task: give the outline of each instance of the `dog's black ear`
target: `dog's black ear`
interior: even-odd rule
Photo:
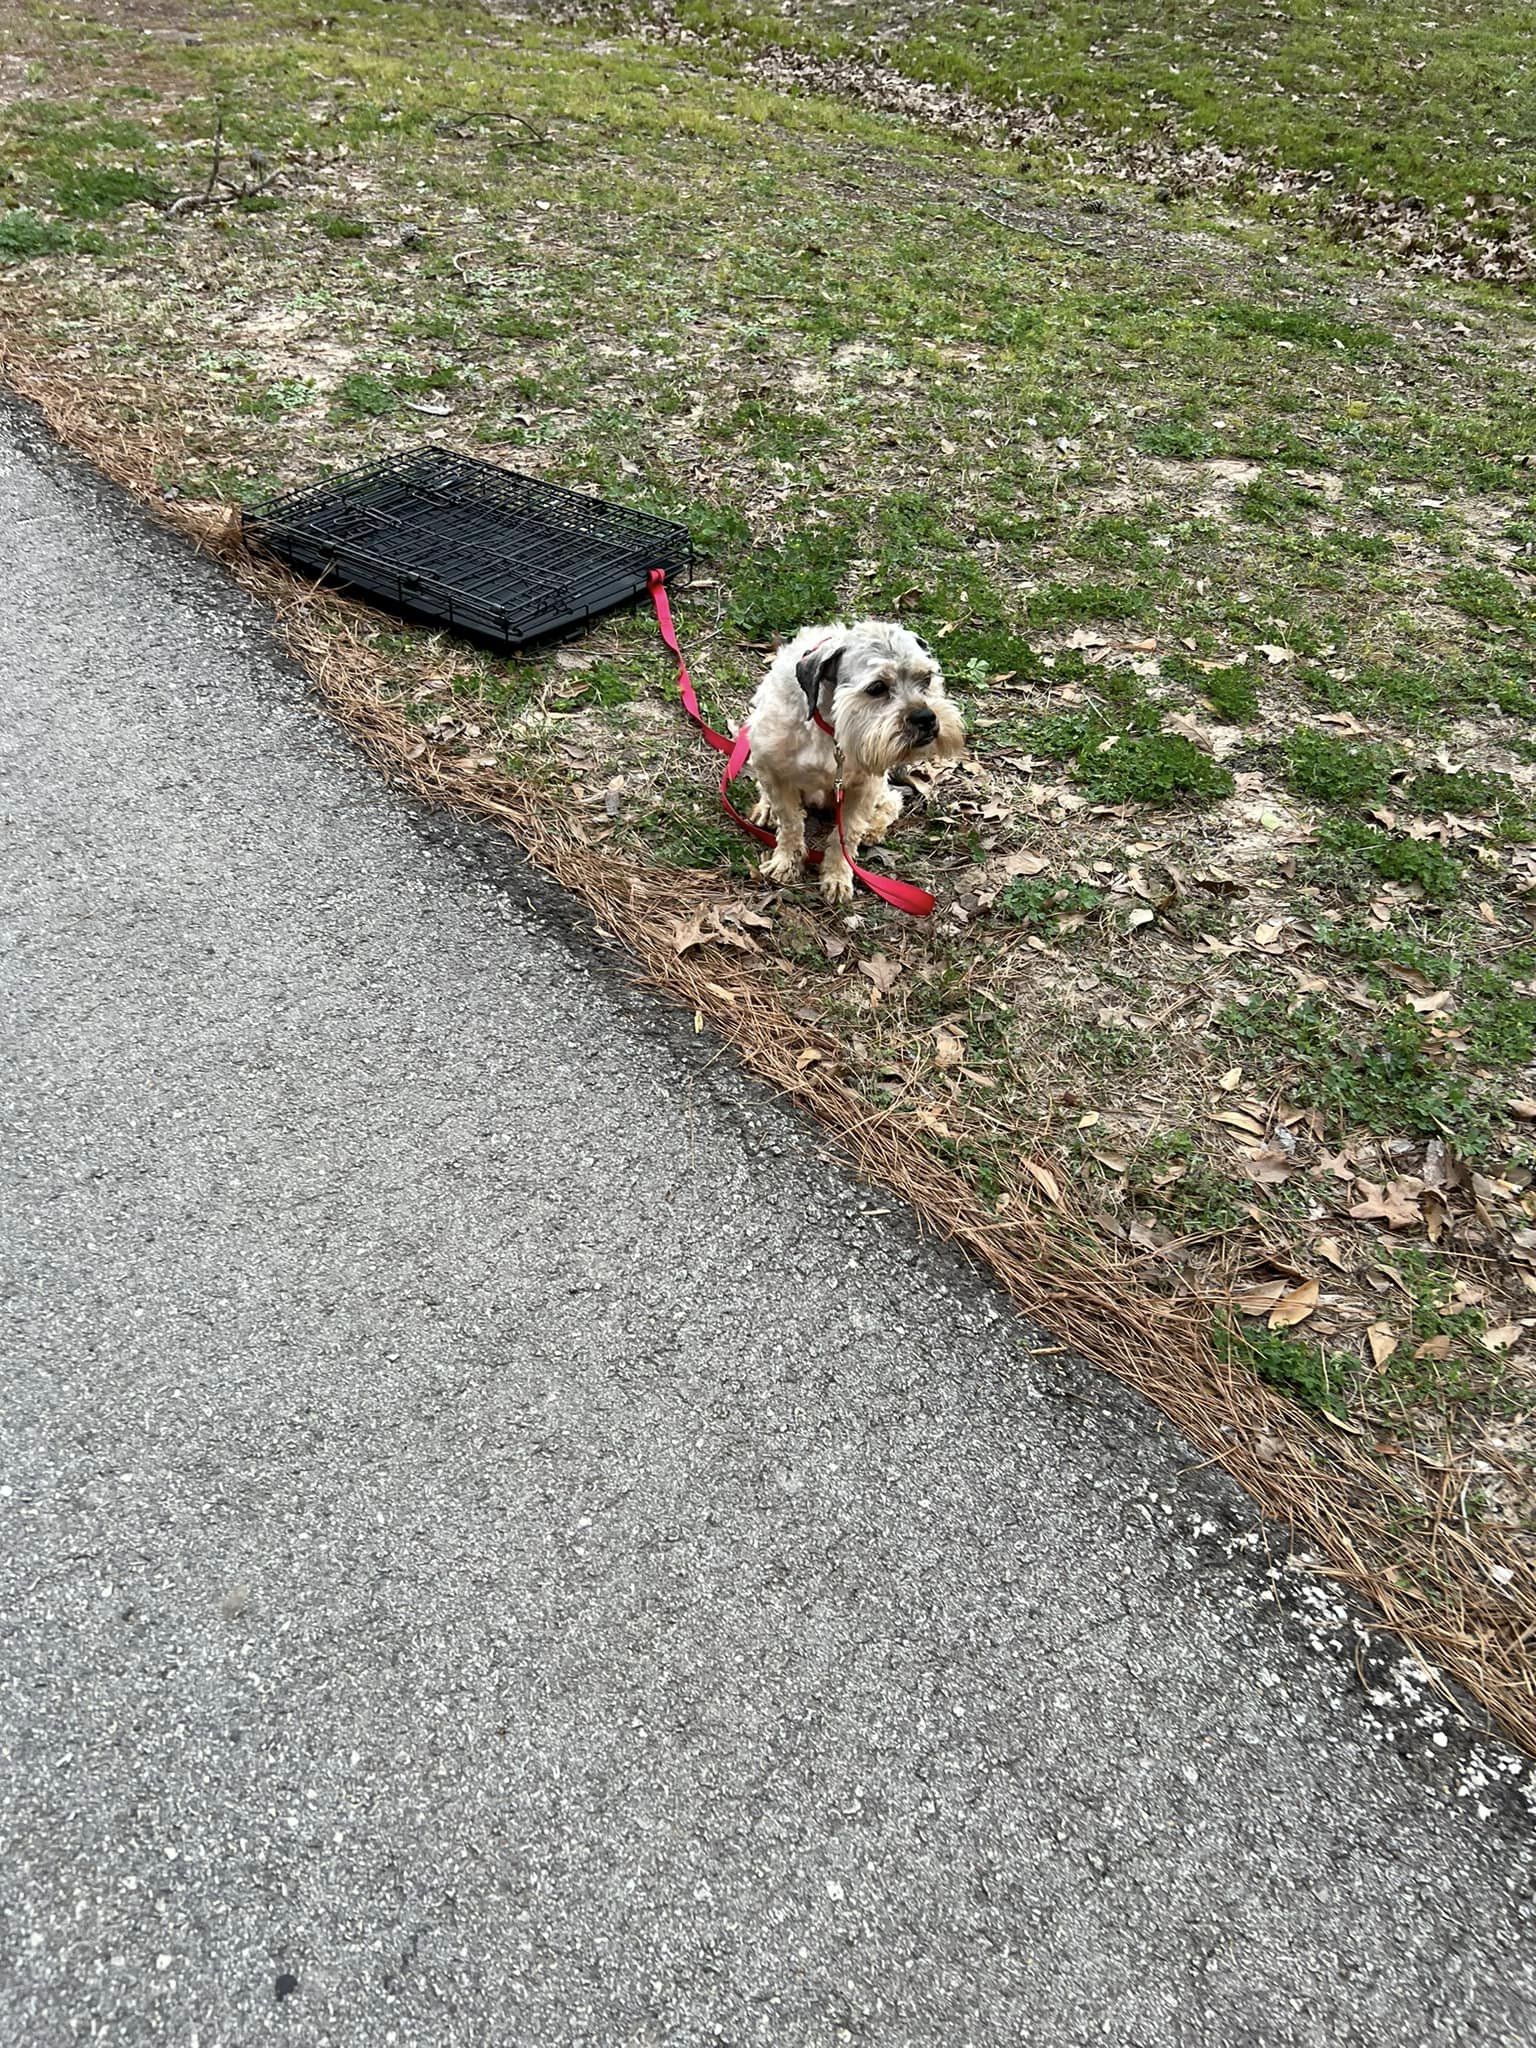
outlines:
[[[827,651],[815,647],[801,657],[796,666],[796,677],[807,698],[807,719],[813,718],[818,709],[824,689],[835,686],[843,649],[840,644]]]

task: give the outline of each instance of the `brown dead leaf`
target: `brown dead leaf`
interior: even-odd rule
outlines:
[[[1242,1171],[1252,1180],[1262,1185],[1280,1185],[1289,1179],[1296,1169],[1293,1156],[1280,1147],[1271,1145],[1244,1155]]]
[[[1212,1113],[1211,1121],[1229,1127],[1255,1139],[1263,1140],[1267,1134],[1262,1124],[1250,1115],[1238,1110],[1220,1110]]]
[[[806,1047],[797,1054],[795,1064],[798,1071],[804,1071],[814,1063],[823,1061],[825,1056],[818,1048]]]
[[[1059,1205],[1061,1201],[1061,1191],[1054,1174],[1046,1167],[1024,1156],[1019,1162],[1025,1171],[1053,1204]]]
[[[1129,1226],[1126,1232],[1128,1241],[1142,1250],[1157,1253],[1164,1251],[1173,1240],[1172,1234],[1165,1226],[1137,1217]]]
[[[1265,1315],[1275,1308],[1287,1292],[1287,1284],[1283,1279],[1262,1284],[1233,1297],[1234,1305],[1244,1314],[1255,1317]]]
[[[1387,1323],[1377,1322],[1369,1325],[1365,1333],[1373,1363],[1379,1369],[1388,1361],[1399,1347],[1400,1340]]]
[[[1487,1331],[1478,1340],[1484,1349],[1495,1354],[1509,1350],[1524,1334],[1523,1326],[1514,1322],[1510,1322]]]
[[[1239,1086],[1243,1078],[1244,1071],[1241,1065],[1230,1069],[1222,1075],[1217,1084],[1218,1088],[1224,1092],[1231,1092]]]
[[[1245,651],[1223,659],[1208,659],[1194,656],[1190,665],[1205,673],[1213,673],[1247,665],[1249,655]],[[1194,642],[1186,640],[1183,644],[1193,652]]]
[[[1108,1170],[1117,1173],[1127,1172],[1130,1160],[1124,1155],[1106,1150],[1096,1150],[1089,1147],[1089,1156]]]
[[[1003,874],[1009,878],[1038,876],[1050,867],[1050,861],[1029,851],[1016,851],[1006,857],[1002,865]]]
[[[1367,1433],[1363,1426],[1352,1418],[1339,1415],[1327,1407],[1319,1407],[1316,1412],[1323,1421],[1336,1430],[1358,1437],[1364,1437]]]
[[[1185,712],[1166,716],[1163,723],[1163,730],[1184,738],[1203,752],[1210,753],[1214,750],[1209,732],[1193,717]]]
[[[1415,1360],[1424,1361],[1442,1361],[1449,1356],[1452,1341],[1449,1335],[1441,1334],[1426,1339],[1417,1346],[1412,1354]]]
[[[1452,1005],[1453,997],[1451,990],[1440,990],[1427,995],[1409,998],[1409,1006],[1420,1015],[1434,1014],[1448,1009]]]
[[[772,918],[764,914],[751,905],[741,902],[734,902],[721,907],[716,915],[723,921],[757,930],[770,931],[774,928]]]
[[[705,929],[707,913],[700,911],[690,919],[678,921],[673,927],[672,940],[675,952],[679,955],[705,943],[710,935]]]
[[[1381,1185],[1362,1179],[1356,1179],[1355,1188],[1363,1197],[1348,1209],[1347,1214],[1355,1220],[1383,1220],[1394,1230],[1423,1226],[1423,1219],[1418,1199],[1423,1183],[1411,1177],[1403,1177]]]
[[[1267,1323],[1271,1329],[1291,1327],[1307,1319],[1314,1311],[1318,1303],[1320,1287],[1316,1280],[1309,1280],[1282,1296],[1270,1312]]]
[[[1255,927],[1251,937],[1256,945],[1268,947],[1274,944],[1281,938],[1283,927],[1277,922],[1264,922]]]
[[[882,993],[887,993],[894,985],[903,971],[900,963],[894,962],[882,953],[876,953],[868,959],[859,961],[858,970]]]
[[[1509,1115],[1522,1121],[1536,1121],[1536,1098],[1525,1096],[1517,1096],[1509,1099],[1506,1105]]]
[[[945,1027],[941,1026],[935,1028],[933,1035],[935,1044],[935,1066],[945,1070],[960,1067],[963,1063],[966,1049],[964,1040]]]
[[[1323,1259],[1340,1271],[1347,1272],[1349,1268],[1337,1240],[1330,1236],[1322,1236],[1312,1242],[1311,1249],[1314,1255]]]

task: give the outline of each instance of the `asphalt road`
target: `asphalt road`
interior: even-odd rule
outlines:
[[[1522,2043],[1536,2036],[1533,1833],[1514,1766],[1439,1722],[1388,1672],[1374,1708],[1328,1643],[1326,1604],[1282,1614],[1228,1495],[1135,1398],[1033,1341],[980,1281],[822,1156],[819,1140],[623,976],[503,850],[421,817],[356,763],[226,580],[0,414],[0,744],[5,776],[4,1381],[0,1570],[0,2041],[19,2044],[529,2044],[934,2048]]]

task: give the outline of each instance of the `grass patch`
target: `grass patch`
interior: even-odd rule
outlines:
[[[1345,1395],[1358,1373],[1358,1361],[1344,1354],[1331,1354],[1318,1345],[1283,1331],[1270,1331],[1261,1324],[1244,1325],[1222,1321],[1216,1327],[1218,1348],[1229,1361],[1252,1371],[1262,1381],[1308,1408],[1338,1416],[1346,1414]]]
[[[1499,627],[1515,628],[1527,625],[1531,618],[1531,609],[1511,579],[1495,570],[1478,566],[1469,566],[1451,571],[1441,582],[1441,593],[1446,601],[1473,619]]]
[[[1143,594],[1125,587],[1097,582],[1078,584],[1054,582],[1033,591],[1026,601],[1027,616],[1032,627],[1057,626],[1070,623],[1109,623],[1140,617],[1148,602]]]
[[[1288,787],[1317,803],[1352,808],[1383,802],[1394,757],[1386,747],[1324,735],[1307,727],[1290,734],[1284,746],[1284,776]]]
[[[1352,819],[1325,819],[1307,865],[1309,875],[1320,887],[1350,899],[1370,893],[1376,881],[1411,885],[1429,902],[1449,904],[1457,899],[1465,870],[1461,858],[1432,842],[1413,839]]]
[[[159,180],[132,169],[104,166],[72,168],[60,178],[53,191],[53,203],[58,211],[74,219],[90,221],[110,217],[133,203],[163,204],[170,194]]]
[[[1234,785],[1232,772],[1213,760],[1182,734],[1155,733],[1142,735],[1112,736],[1114,741],[1087,747],[1077,758],[1077,772],[1088,790],[1098,799],[1110,803],[1134,803],[1153,807],[1216,802],[1230,794]]]
[[[836,617],[843,609],[843,588],[858,548],[858,530],[851,521],[835,520],[824,524],[809,523],[779,543],[754,547],[741,560],[733,584],[730,608],[731,623],[751,642],[772,641],[790,636],[804,624]]]
[[[314,224],[327,240],[338,242],[369,240],[373,232],[369,223],[354,217],[328,213],[321,213],[313,216]]]
[[[1423,1138],[1452,1136],[1468,1154],[1484,1151],[1491,1130],[1491,1103],[1479,1100],[1473,1086],[1453,1070],[1434,1026],[1408,1011],[1376,1018],[1363,1037],[1358,1012],[1312,995],[1291,1001],[1261,996],[1227,1009],[1222,1020],[1234,1057],[1263,1063],[1280,1076],[1297,1104],[1320,1110],[1334,1139],[1359,1129]]]
[[[350,421],[390,418],[399,408],[400,395],[393,385],[371,373],[357,372],[346,376],[337,385],[333,402],[333,410],[338,418]]]
[[[1014,4],[897,10],[886,0],[804,0],[787,19],[775,0],[678,0],[679,19],[706,32],[729,22],[760,42],[807,43],[866,53],[921,80],[960,86],[1000,105],[1048,105],[1093,133],[1125,142],[1186,148],[1207,141],[1251,159],[1257,175],[1224,188],[1223,196],[1263,213],[1276,210],[1258,167],[1274,164],[1326,182],[1317,196],[1384,191],[1466,216],[1496,238],[1512,231],[1507,195],[1516,192],[1513,221],[1524,218],[1531,137],[1525,116],[1535,62],[1521,11],[1499,4],[1469,4],[1429,19],[1413,0],[1379,0],[1371,6],[1269,8],[1253,0],[1213,8],[1196,0],[1174,0],[1152,12],[1137,0],[1014,0]],[[1227,296],[1220,311],[1234,333],[1291,341],[1297,348],[1373,350],[1370,324],[1293,305],[1294,279],[1285,303]],[[1169,200],[1199,189],[1170,162],[1163,194]],[[1044,135],[1030,167],[1049,163],[1051,139]]]

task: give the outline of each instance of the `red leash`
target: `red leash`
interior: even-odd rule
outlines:
[[[744,816],[731,801],[730,788],[747,765],[751,750],[749,728],[744,724],[733,740],[714,730],[704,718],[677,636],[666,590],[666,572],[659,568],[649,571],[648,587],[663,642],[676,658],[679,691],[685,713],[711,748],[727,757],[720,781],[720,797],[725,812],[746,832],[769,848],[777,844],[775,834]],[[839,843],[853,875],[880,899],[910,915],[923,916],[933,913],[936,901],[929,892],[898,879],[881,876],[857,864],[848,853],[843,826],[843,794],[840,786],[835,795],[835,817]],[[822,853],[814,849],[805,855],[809,862],[820,862]],[[833,730],[816,712],[815,721],[825,733]]]

